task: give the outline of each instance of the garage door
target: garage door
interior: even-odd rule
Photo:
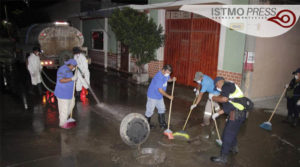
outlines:
[[[165,38],[164,63],[167,64],[171,64],[173,68],[173,75],[177,77],[177,82],[184,85],[195,86],[193,80],[195,72],[201,71],[205,74],[215,78],[217,74],[218,52],[219,44],[220,24],[206,18],[202,18],[198,16],[193,16],[193,14],[185,15],[184,14],[184,18],[180,17],[172,17],[172,13],[167,12],[166,17],[166,34]]]

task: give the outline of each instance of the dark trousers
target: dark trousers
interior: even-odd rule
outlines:
[[[287,98],[287,102],[288,116],[292,117],[293,118],[299,118],[299,113],[300,107],[296,105],[297,101],[295,99],[291,98]]]
[[[242,118],[234,120],[230,120],[228,117],[228,119],[225,126],[222,137],[222,142],[223,142],[221,151],[221,155],[228,155],[230,151],[233,147],[237,145],[237,136],[239,131],[242,124],[245,120],[245,117]]]

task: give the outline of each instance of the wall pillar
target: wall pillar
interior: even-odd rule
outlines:
[[[108,18],[105,18],[105,21],[104,32],[105,30],[104,35],[104,68],[107,69],[108,63],[108,33],[107,35],[108,31]]]
[[[163,67],[164,63],[164,47],[162,46],[156,50],[156,57],[157,61],[152,61],[148,63],[148,69],[149,77],[153,78],[155,74]],[[157,20],[155,17],[156,23],[157,25],[161,25],[163,29],[163,30],[162,34],[165,35],[166,24],[165,26],[166,19],[165,21],[166,10],[162,9],[158,9],[160,10],[156,10],[157,14]]]
[[[246,96],[251,97],[251,86],[253,71],[251,71],[245,70],[243,67],[243,71],[242,80],[241,89],[242,89],[245,95]],[[256,39],[256,37],[246,35],[245,46],[245,54],[251,52],[252,52],[255,57]],[[248,60],[245,60],[245,55],[244,58],[244,63]]]

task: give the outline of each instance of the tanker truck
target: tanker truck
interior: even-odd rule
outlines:
[[[84,40],[83,36],[81,32],[75,28],[71,26],[66,22],[53,22],[55,23],[35,24],[21,30],[19,35],[20,39],[16,46],[17,50],[17,59],[26,62],[26,58],[28,57],[34,46],[40,46],[42,52],[41,57],[41,63],[44,67],[49,68],[53,68],[55,69],[62,65],[66,59],[73,58],[72,51],[73,47],[77,46],[82,48],[82,50],[86,52],[85,54],[87,55],[87,48],[82,47]]]

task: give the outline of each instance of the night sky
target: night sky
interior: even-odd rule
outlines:
[[[7,9],[7,12],[8,20],[18,27],[25,27],[30,25],[34,23],[38,23],[50,21],[47,15],[47,13],[44,13],[42,9],[45,7],[48,7],[57,3],[64,1],[65,0],[0,0],[0,8],[1,10],[0,14],[0,19],[2,20],[6,18],[5,13],[5,5]],[[111,0],[111,1],[116,3],[131,4],[147,4],[147,0]],[[102,1],[101,0],[95,0],[93,1],[100,2]]]
[[[61,0],[28,0],[28,4],[23,0],[0,0],[1,2],[1,20],[5,19],[6,18],[5,11],[5,5],[6,7],[8,20],[14,24],[18,27],[22,27],[27,26],[33,23],[36,23],[43,22],[48,19],[47,14],[43,13],[41,9],[44,7],[52,5],[60,1]]]
[[[47,15],[47,13],[43,12],[43,7],[48,7],[57,3],[64,1],[65,0],[0,0],[0,17],[1,21],[6,18],[5,13],[5,7],[6,5],[8,20],[18,27],[25,27],[35,23],[47,22],[50,21]],[[147,0],[111,0],[111,2],[117,3],[130,4],[147,4]],[[270,0],[272,4],[299,4],[300,2],[299,0]],[[81,1],[84,2],[93,1],[97,2],[101,2],[101,0],[88,0],[86,1]],[[73,0],[76,1],[80,1],[78,0]]]

